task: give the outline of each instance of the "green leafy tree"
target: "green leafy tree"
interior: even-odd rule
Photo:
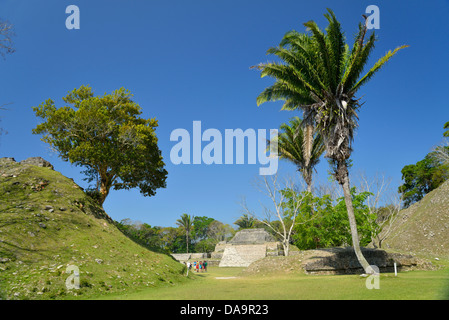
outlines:
[[[449,178],[449,164],[442,164],[434,160],[433,153],[429,153],[423,160],[419,161],[415,164],[405,165],[401,171],[402,175],[403,184],[399,186],[398,191],[402,196],[404,204],[404,207],[408,207],[412,204],[422,199],[426,194],[440,186],[445,181]]]
[[[285,159],[296,165],[299,172],[301,172],[303,178],[307,185],[308,192],[312,192],[312,182],[313,171],[320,160],[321,155],[324,153],[325,149],[321,135],[313,131],[310,138],[304,138],[308,134],[307,130],[313,130],[313,127],[304,127],[302,121],[299,117],[295,117],[287,124],[282,124],[280,128],[281,131],[277,138],[278,146],[278,151],[280,159]],[[309,141],[311,141],[311,147],[307,147]]]
[[[203,216],[195,216],[193,220],[192,239],[193,240],[198,242],[207,238],[207,232],[210,225],[215,219],[209,217]]]
[[[159,233],[162,245],[165,250],[172,253],[179,253],[186,252],[186,247],[185,234],[181,228],[167,227],[163,227]]]
[[[356,94],[362,86],[368,82],[398,51],[407,46],[402,46],[390,51],[380,59],[361,77],[376,42],[374,31],[366,40],[367,30],[366,22],[359,24],[359,29],[351,49],[350,50],[340,24],[332,11],[328,8],[328,12],[325,16],[329,23],[326,32],[322,31],[314,21],[303,23],[310,33],[302,34],[296,31],[291,31],[286,34],[278,47],[269,49],[268,53],[277,56],[282,62],[273,62],[260,64],[257,68],[261,71],[261,77],[270,76],[277,80],[273,85],[265,89],[257,98],[258,105],[268,101],[285,100],[282,110],[295,110],[299,109],[303,111],[305,123],[313,123],[317,130],[322,136],[326,149],[326,155],[335,165],[336,169],[333,174],[343,190],[352,234],[353,247],[359,262],[367,273],[374,272],[360,250],[360,244],[351,196],[348,166],[348,161],[352,152],[352,143],[355,131],[358,125],[358,111],[361,106],[360,99],[356,99]]]
[[[449,121],[444,124],[444,129],[447,129],[443,134],[444,137],[449,137]]]
[[[95,189],[98,193],[98,201],[102,206],[112,187],[114,190],[138,188],[144,196],[153,196],[158,188],[165,188],[167,172],[159,149],[155,130],[158,125],[157,120],[153,118],[147,119],[141,118],[141,107],[132,100],[132,94],[123,88],[102,96],[95,96],[90,86],[82,86],[68,94],[63,100],[68,106],[57,108],[53,100],[49,99],[33,109],[37,117],[42,118],[44,122],[36,126],[32,133],[43,135],[41,140],[49,144],[51,148],[57,151],[62,159],[78,166],[86,168],[85,173],[89,182],[96,181]]]
[[[185,213],[181,216],[181,219],[177,219],[176,223],[178,227],[180,227],[183,231],[185,235],[186,239],[186,251],[188,254],[189,250],[189,236],[191,233],[193,228],[194,222],[194,218],[196,217],[193,217]]]
[[[340,198],[334,203],[330,195],[325,195],[321,197],[316,197],[302,193],[297,195],[304,198],[301,209],[301,213],[295,226],[295,231],[292,237],[295,245],[302,250],[342,246],[346,246],[352,242],[352,236],[350,228],[345,200],[344,198]],[[366,201],[370,193],[366,192],[357,193],[354,187],[351,191],[352,200],[360,238],[361,245],[366,245],[370,243],[373,230],[372,223],[375,219],[374,214],[370,214]]]
[[[213,252],[215,250],[215,246],[217,243],[212,239],[208,238],[204,238],[196,243],[194,247],[196,252],[203,253],[209,252]]]
[[[137,243],[146,247],[154,251],[163,251],[164,247],[162,243],[160,234],[161,228],[159,227],[153,227],[146,223],[142,223],[137,221],[133,221],[129,219],[124,219],[119,222],[116,221],[115,224],[119,230],[131,239]]]

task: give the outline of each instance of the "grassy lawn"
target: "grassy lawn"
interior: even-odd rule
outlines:
[[[273,300],[349,299],[399,300],[403,299],[424,300],[449,299],[449,269],[434,271],[418,271],[402,272],[396,277],[392,274],[382,274],[379,280],[380,288],[368,290],[365,285],[366,279],[356,275],[334,275],[324,276],[299,274],[260,276],[239,276],[242,268],[216,268],[209,268],[208,273],[194,274],[194,281],[162,288],[151,288],[138,292],[127,294],[102,296],[98,298],[114,299],[179,300]],[[229,279],[215,279],[221,277]]]

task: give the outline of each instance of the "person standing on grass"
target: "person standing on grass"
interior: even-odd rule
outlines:
[[[203,264],[204,271],[207,272],[207,261],[204,261]]]

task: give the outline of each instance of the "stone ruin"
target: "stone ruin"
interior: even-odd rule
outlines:
[[[291,251],[287,260],[280,260],[275,257],[284,255],[281,243],[276,241],[270,234],[263,229],[245,229],[236,233],[232,240],[219,242],[212,253],[179,254],[173,254],[174,258],[181,262],[197,260],[207,260],[209,266],[230,267],[250,267],[253,272],[264,265],[269,265],[270,270],[285,271],[290,272],[294,268],[303,270],[306,274],[352,274],[363,273],[363,269],[357,259],[352,247],[342,247],[301,251]],[[430,261],[406,254],[387,252],[383,250],[371,248],[362,248],[362,252],[369,263],[378,267],[381,273],[386,272],[394,272],[394,263],[399,271],[419,269],[431,270],[435,268]],[[271,258],[263,260],[266,256]]]
[[[222,241],[217,244],[214,252],[210,253],[171,254],[175,259],[182,263],[189,261],[200,260],[207,260],[209,265],[209,266],[230,267],[247,267],[253,262],[268,256],[278,256],[283,255],[282,245],[274,239],[269,233],[262,228],[256,229],[245,229],[238,232],[235,235],[230,241]]]
[[[306,251],[310,256],[303,261],[303,268],[306,273],[311,274],[354,274],[363,273],[364,270],[358,261],[353,248],[351,247],[334,247],[336,248],[318,249]],[[373,248],[361,248],[363,254],[369,264],[377,267],[381,273],[388,272],[394,272],[395,264],[398,271],[403,271],[417,269],[421,269],[430,270],[435,268],[427,259],[421,259],[409,254],[395,253]]]
[[[253,262],[268,256],[276,256],[283,255],[280,243],[275,240],[269,233],[262,228],[256,229],[245,229],[238,232],[235,235],[229,242],[223,241],[217,244],[215,251],[211,254],[211,258],[220,259],[219,267],[247,267]]]

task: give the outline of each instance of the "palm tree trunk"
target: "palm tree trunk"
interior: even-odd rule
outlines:
[[[309,166],[310,167],[305,167],[301,169],[298,169],[298,170],[301,174],[304,180],[307,185],[307,192],[313,193],[312,192],[312,172],[313,168]]]
[[[304,166],[304,177],[306,181],[307,185],[307,191],[312,194],[312,172],[313,168],[310,164],[312,153],[314,138],[314,127],[311,123],[307,123],[304,131],[303,138],[303,146],[305,163]]]
[[[365,273],[369,274],[373,273],[373,269],[370,266],[366,259],[363,255],[361,250],[355,217],[350,190],[349,178],[346,163],[340,165],[345,167],[339,168],[344,172],[343,181],[339,181],[343,189],[346,206],[347,208],[348,216],[351,232],[353,247],[357,258],[359,262],[364,269]]]
[[[312,193],[312,168],[310,167],[304,169],[304,175],[303,175],[305,182],[306,180],[307,188],[307,192]]]
[[[307,187],[307,192],[312,193],[312,186],[310,183]]]

